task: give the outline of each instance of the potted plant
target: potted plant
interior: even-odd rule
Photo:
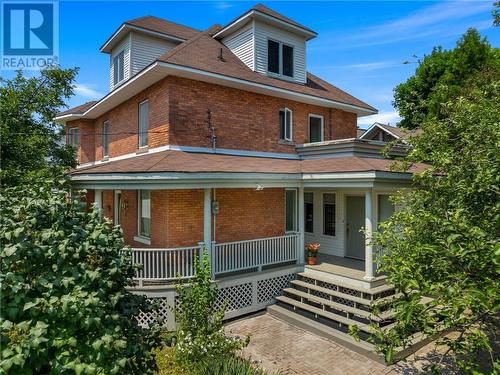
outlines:
[[[310,265],[315,265],[317,262],[317,255],[320,244],[318,243],[309,243],[305,246],[307,253],[307,263]]]

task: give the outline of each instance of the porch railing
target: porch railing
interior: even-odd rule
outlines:
[[[212,273],[216,275],[253,268],[262,269],[262,267],[281,263],[297,261],[299,255],[298,248],[299,238],[298,234],[291,234],[283,236],[222,243],[212,243]]]
[[[195,276],[195,257],[200,254],[200,246],[194,246],[188,247],[165,249],[160,249],[148,248],[140,249],[136,248],[132,249],[132,263],[143,265],[142,269],[137,271],[135,279],[142,285],[143,281],[167,281],[176,279],[177,277],[184,278],[189,278]]]

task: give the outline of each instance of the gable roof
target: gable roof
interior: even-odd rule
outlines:
[[[72,114],[82,114],[90,108],[95,104],[98,102],[96,101],[90,101],[83,104],[70,108],[67,110],[58,113],[56,117],[60,117]]]
[[[186,41],[201,32],[193,28],[153,16],[145,16],[142,17],[126,21],[112,34],[100,48],[101,52],[109,53],[116,44],[131,30],[152,34],[156,36],[174,40],[181,42]]]
[[[215,36],[217,37],[221,37],[231,32],[236,29],[242,24],[247,22],[249,18],[253,18],[257,19],[280,26],[293,32],[299,33],[304,36],[308,40],[317,36],[317,33],[311,29],[259,3],[251,8],[249,10],[230,22],[219,31]]]

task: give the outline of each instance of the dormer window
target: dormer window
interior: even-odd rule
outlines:
[[[268,71],[272,73],[278,74],[290,77],[293,77],[293,54],[293,47],[273,40],[268,39]]]
[[[117,54],[113,59],[113,81],[114,85],[118,84],[120,82],[124,79],[124,52],[123,50]]]

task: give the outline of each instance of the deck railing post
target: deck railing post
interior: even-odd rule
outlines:
[[[216,241],[212,241],[211,244],[211,250],[210,265],[211,275],[212,279],[215,279],[215,276],[218,265],[217,266]]]
[[[305,229],[305,223],[304,200],[304,187],[299,187],[298,192],[298,227],[297,250],[296,248],[297,254],[297,263],[304,264],[305,262],[305,239],[304,235]]]
[[[365,196],[365,274],[364,279],[370,281],[374,279],[373,260],[372,232],[373,232],[373,199],[372,197],[373,193],[371,189],[366,191]]]

